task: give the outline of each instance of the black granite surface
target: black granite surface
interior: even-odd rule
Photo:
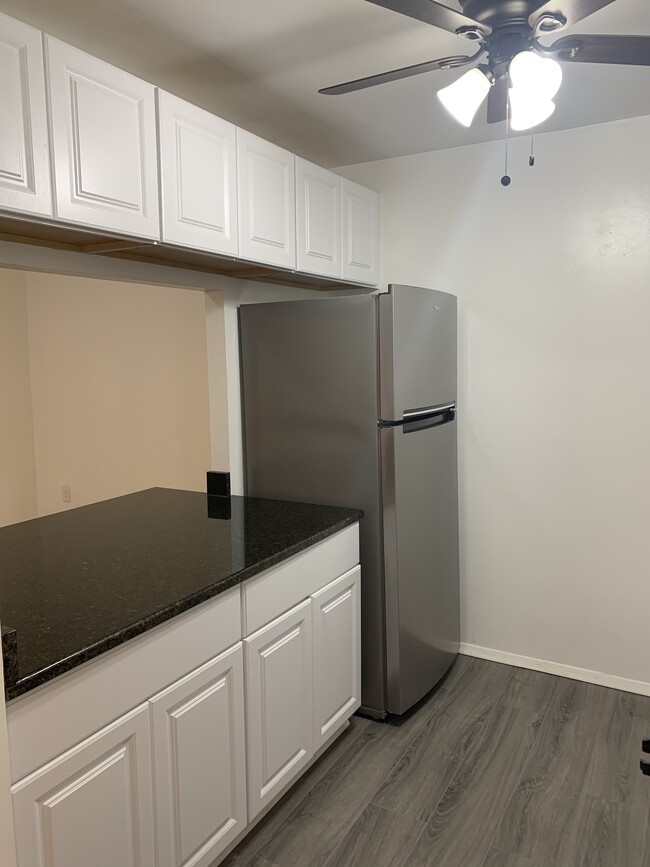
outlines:
[[[161,623],[301,551],[361,519],[361,510],[242,497],[222,498],[191,492],[155,488],[0,529],[0,610],[6,697],[10,700]]]

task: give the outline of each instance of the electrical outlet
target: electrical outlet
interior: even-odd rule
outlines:
[[[67,484],[62,487],[62,501],[65,503],[71,503],[71,488]]]

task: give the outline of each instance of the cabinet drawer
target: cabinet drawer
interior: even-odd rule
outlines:
[[[359,563],[359,540],[358,527],[356,523],[258,576],[247,581],[242,585],[243,625],[243,635],[247,636],[293,606],[312,595],[329,583]]]
[[[236,587],[93,660],[10,703],[7,708],[7,716],[12,780],[17,780],[89,735],[209,659],[241,639],[240,590]]]

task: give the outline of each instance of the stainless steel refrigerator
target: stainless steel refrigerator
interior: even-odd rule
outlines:
[[[363,508],[365,515],[361,522],[362,676],[362,710],[377,717],[404,712],[428,692],[448,670],[459,649],[459,569],[456,416],[456,297],[424,288],[393,285],[383,294],[240,306],[240,327],[246,485],[248,495]]]

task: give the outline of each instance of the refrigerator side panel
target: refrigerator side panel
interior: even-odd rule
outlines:
[[[456,399],[456,366],[457,302],[455,296],[434,290],[407,286],[391,285],[388,293],[379,296],[380,350],[380,417],[386,420],[401,420],[404,411],[443,404]]]
[[[446,672],[459,651],[459,567],[458,500],[456,446],[456,421],[450,421],[420,428],[394,427],[381,429],[381,448],[384,512],[388,711],[398,714],[403,713],[429,691]]]
[[[362,626],[362,703],[365,710],[382,716],[385,706],[383,579],[377,411],[377,342],[376,303],[373,295],[347,298],[248,305],[240,307],[245,458],[247,495],[363,508],[365,514],[360,525]]]

